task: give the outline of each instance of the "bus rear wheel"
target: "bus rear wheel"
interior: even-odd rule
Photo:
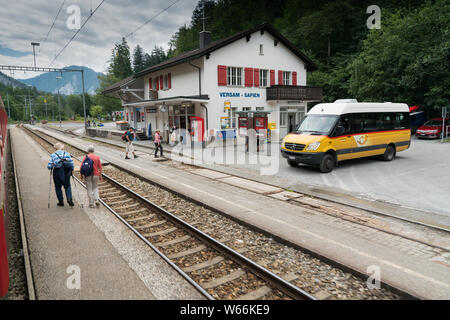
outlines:
[[[392,161],[395,157],[396,153],[395,149],[392,145],[388,145],[385,152],[382,156],[382,160],[385,161]]]
[[[319,170],[323,173],[327,173],[331,172],[334,168],[335,166],[336,160],[334,156],[330,154],[325,154],[319,166]]]

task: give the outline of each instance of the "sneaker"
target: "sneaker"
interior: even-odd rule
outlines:
[[[130,159],[127,155],[125,158],[125,159],[129,160]]]
[[[67,201],[70,207],[73,207],[74,205],[73,201],[71,200],[69,200]]]
[[[56,206],[64,207],[64,203],[60,202],[56,204],[58,205]]]
[[[94,204],[89,204],[89,208],[95,208]]]
[[[137,159],[139,157],[136,155],[134,155],[134,159]]]
[[[100,202],[99,201],[95,201],[95,204],[98,208],[100,206]]]

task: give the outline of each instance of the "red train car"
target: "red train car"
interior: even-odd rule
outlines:
[[[0,95],[0,150],[1,154],[0,167],[0,297],[5,296],[8,290],[9,284],[8,254],[7,243],[7,228],[8,224],[7,205],[7,178],[2,176],[6,173],[7,157],[8,156],[7,149],[7,145],[8,141],[7,136],[7,130],[8,116],[5,110],[3,102]]]

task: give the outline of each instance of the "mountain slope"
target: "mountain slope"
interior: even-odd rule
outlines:
[[[60,73],[49,72],[37,76],[33,78],[19,80],[27,85],[31,85],[37,88],[37,90],[53,93],[57,93],[59,86],[61,94],[78,94],[82,93],[82,89],[81,72],[62,72],[62,79],[56,79],[56,76],[60,76]],[[97,76],[100,74],[87,67],[73,66],[68,66],[63,69],[78,69],[82,68],[84,71],[85,89],[87,93],[94,94],[99,85],[99,82]]]
[[[19,87],[25,87],[26,85],[19,81],[1,72],[0,73],[0,83],[1,83],[6,86]]]

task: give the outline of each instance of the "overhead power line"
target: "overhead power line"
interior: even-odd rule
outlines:
[[[42,44],[45,44],[46,41],[55,24],[56,21],[62,9],[64,4],[65,4],[66,0],[63,0],[56,15],[50,28],[46,35],[46,36]],[[40,52],[40,51],[42,47],[39,48],[39,54]]]
[[[127,38],[131,37],[131,36],[145,25],[147,24],[169,9],[181,0],[177,0],[170,4],[169,6],[162,10],[158,13],[142,24],[133,31],[124,37]]]
[[[78,30],[75,33],[67,43],[58,53],[49,65],[49,68],[53,63],[61,54],[68,46],[76,36],[83,28],[87,23],[90,19],[105,1],[106,0],[102,0],[100,4],[96,7]]]

